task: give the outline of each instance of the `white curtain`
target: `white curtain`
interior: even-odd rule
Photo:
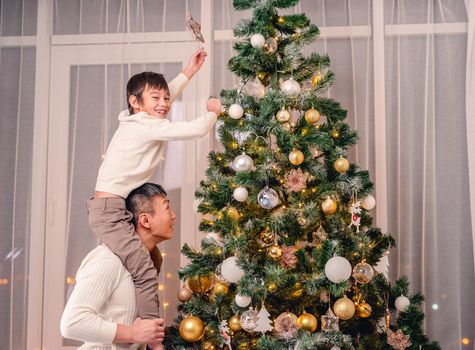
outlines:
[[[337,81],[327,94],[338,100],[348,111],[348,120],[358,131],[361,140],[351,153],[351,159],[372,174],[385,165],[376,163],[375,140],[377,133],[384,133],[387,147],[387,228],[399,244],[390,254],[389,276],[393,280],[405,274],[410,278],[412,292],[425,294],[426,331],[430,338],[439,341],[444,349],[467,349],[473,347],[475,323],[474,279],[475,203],[475,8],[473,0],[385,0],[383,17],[386,26],[385,45],[385,115],[375,115],[374,83],[379,77],[373,75],[373,39],[370,34],[373,23],[373,0],[304,0],[286,13],[305,12],[313,23],[322,28],[322,37],[305,50],[329,53]],[[2,195],[0,199],[0,338],[5,349],[26,350],[28,307],[28,273],[30,240],[38,228],[29,227],[32,173],[34,100],[36,51],[35,43],[38,2],[34,0],[1,0],[0,6],[0,186]],[[144,69],[160,70],[170,79],[181,69],[177,63],[151,64],[130,64],[124,56],[122,64],[103,64],[72,67],[70,92],[69,135],[69,168],[67,255],[64,298],[73,284],[73,276],[83,256],[97,243],[87,226],[84,202],[92,190],[101,157],[116,126],[116,115],[124,106],[124,87],[129,75]],[[127,43],[126,33],[183,32],[185,13],[190,12],[201,22],[201,0],[52,0],[53,35],[123,34],[123,43]],[[237,84],[236,78],[227,70],[227,62],[233,53],[231,40],[220,39],[213,42],[212,95]],[[169,302],[167,317],[171,322],[176,301],[178,256],[179,240],[172,240],[163,246],[166,256],[161,282],[165,287],[162,300]],[[233,11],[232,0],[212,1],[212,30],[229,31],[242,17],[249,17],[250,13]],[[180,203],[180,189],[172,181],[165,184],[178,212],[181,205],[183,216],[191,213],[191,203]],[[176,168],[179,159],[166,157],[176,162],[163,169],[164,175]],[[172,118],[180,118],[185,101],[181,100]],[[376,130],[377,118],[385,118],[386,130]],[[170,144],[170,154],[180,154],[180,146]],[[154,179],[162,184],[174,174]]]

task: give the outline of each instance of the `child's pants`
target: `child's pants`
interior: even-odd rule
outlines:
[[[159,305],[157,292],[158,282],[158,275],[162,261],[161,254],[156,247],[149,253],[142,243],[140,236],[135,232],[135,228],[131,221],[133,217],[132,213],[126,210],[124,199],[117,197],[109,197],[107,198],[93,198],[87,201],[89,226],[97,237],[119,257],[126,268],[131,273],[135,287],[138,316],[143,319],[149,319],[158,318]]]

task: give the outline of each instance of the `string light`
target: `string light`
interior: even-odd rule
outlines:
[[[164,309],[168,309],[166,308],[170,305],[169,304],[168,302],[164,302],[163,305]]]
[[[159,284],[158,286],[158,290],[161,291],[165,290],[164,289],[164,285],[163,284]]]
[[[167,254],[163,252],[164,253],[161,253],[162,258],[165,258]]]
[[[4,278],[6,279],[0,279],[0,285],[7,285],[8,283],[8,279]]]
[[[75,283],[75,279],[72,277],[68,276],[66,279],[66,283],[69,285],[74,285]]]
[[[171,279],[172,277],[172,273],[168,272],[167,271],[166,276],[167,278]]]
[[[463,339],[462,337],[462,344],[464,345],[468,345],[470,344],[470,340],[468,338],[464,337]]]

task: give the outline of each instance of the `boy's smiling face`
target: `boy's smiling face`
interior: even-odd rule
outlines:
[[[161,119],[165,119],[167,116],[171,106],[171,100],[169,91],[164,89],[160,89],[155,87],[151,87],[148,85],[146,85],[141,97],[139,101],[135,95],[130,96],[129,101],[134,110],[134,113],[145,112],[149,115]]]

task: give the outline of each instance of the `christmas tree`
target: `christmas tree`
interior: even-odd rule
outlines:
[[[384,275],[372,269],[395,243],[393,238],[372,225],[371,210],[375,205],[369,173],[347,160],[347,152],[357,141],[357,133],[345,122],[346,112],[336,100],[322,96],[333,80],[329,56],[313,53],[305,58],[302,48],[316,39],[320,30],[303,14],[279,15],[279,10],[295,6],[299,0],[234,0],[235,10],[253,9],[252,19],[240,21],[233,32],[240,40],[233,46],[238,54],[230,59],[228,68],[240,78],[241,84],[235,89],[222,91],[221,96],[225,107],[219,132],[224,151],[210,153],[206,177],[195,193],[200,202],[198,210],[203,215],[199,230],[207,233],[199,250],[186,245],[181,249],[191,262],[180,271],[180,276],[187,284],[179,293],[180,305],[176,326],[167,329],[166,348],[187,349],[382,349],[439,349],[438,343],[430,343],[422,329],[423,314],[419,307],[424,298],[419,294],[410,295],[407,279],[401,278],[392,287]]]

